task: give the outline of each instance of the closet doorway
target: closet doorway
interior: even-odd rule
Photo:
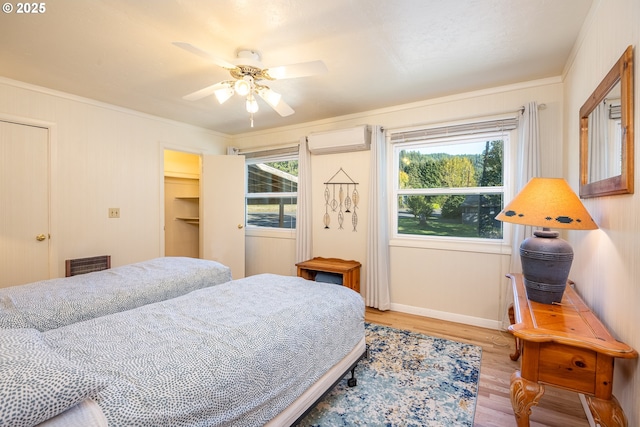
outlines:
[[[185,256],[213,260],[229,266],[234,280],[245,276],[244,190],[244,156],[228,155],[201,155],[164,149],[164,226],[165,256]]]
[[[165,239],[165,256],[180,256],[197,258],[200,256],[199,249],[199,217],[200,181],[201,160],[200,155],[170,150],[164,150],[164,193]]]

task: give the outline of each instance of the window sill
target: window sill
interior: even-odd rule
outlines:
[[[461,239],[455,238],[435,237],[426,239],[423,237],[403,237],[391,238],[389,243],[390,247],[401,247],[431,249],[464,252],[469,252],[511,255],[511,246],[506,242],[501,240],[492,242],[481,239]]]
[[[271,228],[263,227],[247,226],[245,229],[245,236],[252,237],[278,238],[283,239],[296,239],[296,229],[287,229]]]

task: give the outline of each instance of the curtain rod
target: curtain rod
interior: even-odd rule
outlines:
[[[542,110],[546,109],[546,104],[543,103],[538,105],[538,110]],[[519,114],[523,114],[525,109],[525,106],[521,106],[517,111],[521,113]]]

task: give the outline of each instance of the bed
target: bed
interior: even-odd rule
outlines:
[[[184,257],[163,257],[100,271],[69,277],[45,280],[28,284],[0,289],[0,328],[34,328],[40,331],[44,331],[102,316],[127,310],[148,304],[173,298],[200,288],[212,286],[231,281],[231,272],[229,267],[214,261]]]
[[[345,287],[286,276],[262,274],[193,291],[178,297],[111,314],[101,316],[42,332],[32,328],[0,328],[0,425],[38,425],[42,427],[137,426],[285,426],[295,424],[320,397],[349,372],[366,353],[364,337],[364,304],[359,294]]]

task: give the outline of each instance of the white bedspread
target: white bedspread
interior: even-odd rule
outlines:
[[[58,415],[44,422],[37,425],[37,427],[109,427],[103,413],[98,405],[92,399],[87,399]]]
[[[360,295],[345,287],[307,281],[300,278],[263,274],[195,291],[181,297],[63,327],[43,333],[45,340],[56,352],[106,381],[109,385],[94,397],[111,426],[262,426],[291,403],[332,366],[343,358],[364,336],[364,305]]]
[[[0,328],[32,328],[43,331],[157,302],[183,295],[194,290],[223,283],[231,280],[231,273],[228,267],[214,261],[182,257],[163,257],[101,271],[64,278],[53,279],[0,289]]]

